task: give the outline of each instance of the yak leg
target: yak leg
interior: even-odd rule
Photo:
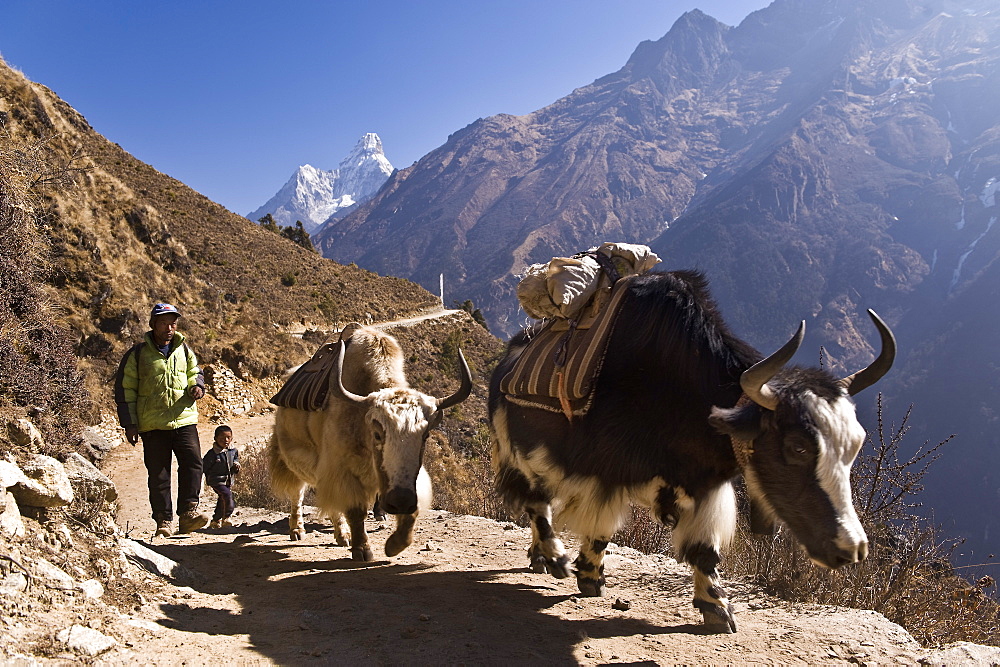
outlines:
[[[335,540],[338,546],[349,546],[351,538],[351,530],[343,514],[337,513],[331,520],[333,524]]]
[[[364,522],[367,515],[367,508],[363,506],[359,506],[347,510],[346,515],[347,523],[349,524],[351,537],[351,548],[352,560],[359,561],[369,562],[374,560],[373,552],[370,547],[365,529]]]
[[[289,531],[290,539],[294,541],[302,540],[306,534],[302,510],[303,499],[306,487],[303,483],[292,500],[289,518]]]
[[[605,578],[603,561],[609,538],[605,537],[593,538],[582,538],[578,556],[575,562],[578,587],[584,596],[595,597],[602,597],[604,593]]]
[[[417,505],[417,511],[411,514],[395,515],[396,521],[396,528],[387,540],[385,546],[386,555],[392,557],[401,552],[413,542],[413,530],[415,522],[421,511],[428,511],[432,504],[433,493],[431,480],[425,469],[420,467],[416,481]],[[378,496],[376,502],[377,511],[381,511]],[[385,516],[383,511],[382,517],[383,521]]]
[[[736,625],[728,595],[721,582],[717,567],[721,559],[720,550],[729,544],[735,529],[736,506],[735,498],[731,484],[725,483],[697,500],[684,496],[677,501],[679,517],[674,532],[675,550],[681,560],[690,564],[694,571],[694,606],[702,612],[704,624],[714,632],[731,633],[736,631]]]
[[[302,516],[302,503],[306,485],[287,465],[282,455],[278,440],[277,434],[274,434],[269,442],[268,447],[269,465],[272,490],[280,497],[287,497],[291,503],[289,519],[289,531],[290,539],[294,541],[303,539],[305,532],[305,528]]]
[[[552,519],[551,506],[546,502],[534,502],[526,504],[525,509],[531,522],[532,536],[532,543],[528,553],[531,572],[542,573],[547,572],[556,578],[566,578],[569,574],[569,559],[562,541],[556,536],[552,526]]]
[[[413,514],[399,515],[395,515],[396,521],[396,527],[385,543],[385,554],[391,557],[397,555],[409,546],[413,540],[413,530],[417,516],[417,512]]]
[[[532,532],[532,543],[528,550],[529,568],[534,573],[549,573],[558,579],[569,576],[568,561],[564,545],[555,534],[551,522],[552,516],[549,496],[545,490],[532,484],[522,472],[513,466],[500,463],[496,477],[496,486],[497,490],[515,514],[523,510],[528,514]],[[494,456],[498,462],[502,457],[502,452],[498,451],[494,442]]]
[[[382,522],[386,520],[386,514],[380,503],[380,497],[377,495],[372,508],[373,519],[377,521]]]

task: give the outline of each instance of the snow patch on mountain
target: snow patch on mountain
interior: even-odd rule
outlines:
[[[262,206],[246,215],[250,220],[257,221],[269,212],[279,225],[292,226],[301,220],[306,231],[313,232],[328,219],[345,215],[350,208],[371,198],[387,180],[394,168],[385,156],[381,140],[376,133],[366,133],[352,150],[340,163],[336,170],[322,170],[308,164],[300,166],[282,188]]]
[[[999,189],[1000,191],[1000,180],[991,177],[986,183],[980,196],[980,198],[984,206],[988,208],[996,205],[996,194]]]
[[[997,217],[992,217],[989,221],[986,228],[965,250],[960,256],[956,267],[953,273],[953,277],[949,286],[949,293],[953,290],[959,282],[961,278],[961,274],[964,263],[974,250],[979,242],[990,232],[997,220]]]

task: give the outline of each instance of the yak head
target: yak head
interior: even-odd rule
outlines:
[[[411,514],[430,505],[430,481],[422,466],[422,458],[429,431],[439,425],[445,410],[465,400],[471,394],[472,378],[466,360],[460,350],[461,386],[453,396],[440,399],[407,387],[390,387],[377,390],[365,396],[355,394],[344,388],[342,379],[345,344],[341,342],[330,388],[334,395],[344,400],[358,404],[364,407],[363,437],[374,457],[375,466],[379,479],[380,505],[389,514]]]
[[[841,380],[820,369],[784,368],[802,342],[806,322],[780,350],[746,370],[740,378],[744,396],[734,408],[713,408],[709,421],[719,431],[731,437],[735,453],[741,465],[751,500],[787,525],[815,563],[832,569],[865,559],[868,551],[868,540],[854,509],[850,481],[850,469],[865,439],[865,431],[857,419],[852,396],[880,379],[892,366],[896,348],[892,332],[872,310],[868,311],[881,336],[882,350],[871,366]]]

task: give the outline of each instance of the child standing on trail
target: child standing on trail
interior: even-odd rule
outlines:
[[[240,471],[237,449],[232,445],[233,431],[228,425],[220,425],[215,431],[213,448],[203,457],[203,466],[207,484],[219,495],[213,518],[208,528],[217,529],[232,526],[230,518],[236,508],[231,489],[233,476]]]

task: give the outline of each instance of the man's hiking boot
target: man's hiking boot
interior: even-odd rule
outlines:
[[[178,532],[181,534],[186,534],[205,527],[211,520],[209,514],[199,513],[195,510],[190,510],[179,515],[179,528]]]
[[[230,517],[227,517],[223,519],[222,518],[221,523],[222,527],[232,527],[233,523]]]
[[[223,524],[222,520],[214,519],[210,523],[208,527],[213,530],[217,530],[222,528]]]
[[[157,521],[156,530],[153,537],[170,537],[172,534],[171,521],[169,520],[162,519]]]

